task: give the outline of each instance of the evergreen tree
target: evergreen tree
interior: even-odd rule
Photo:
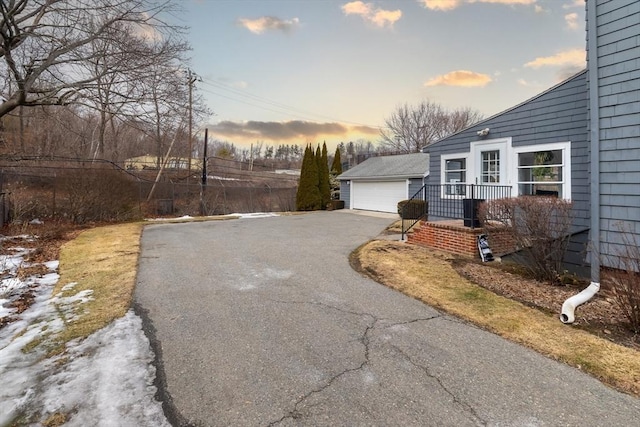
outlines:
[[[340,147],[337,147],[336,150],[331,168],[331,174],[336,176],[342,174],[342,170],[341,153]]]
[[[318,166],[312,147],[307,145],[303,159],[300,178],[297,192],[296,203],[297,210],[304,211],[317,210],[321,208],[321,202],[322,202],[318,185]]]
[[[321,195],[322,207],[325,210],[327,206],[331,199],[330,176],[329,174],[328,157],[326,142],[323,142],[323,144],[319,164],[320,162],[319,179],[319,190]]]

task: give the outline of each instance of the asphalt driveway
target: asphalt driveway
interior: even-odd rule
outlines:
[[[159,378],[171,421],[177,425],[211,426],[322,425],[347,426],[477,426],[635,425],[640,418],[640,400],[611,390],[589,376],[443,314],[415,300],[363,277],[350,268],[347,257],[354,248],[379,234],[393,220],[388,217],[358,215],[346,210],[267,218],[149,226],[144,231],[135,300],[138,312],[143,314],[158,357]]]

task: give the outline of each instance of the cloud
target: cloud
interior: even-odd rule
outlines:
[[[581,25],[582,21],[579,18],[577,13],[571,13],[564,16],[565,20],[569,29],[572,30],[577,30],[581,29]]]
[[[459,70],[457,71],[453,71],[443,75],[437,76],[426,82],[423,86],[450,86],[473,87],[483,87],[492,81],[492,78],[488,75],[465,70]]]
[[[448,11],[455,9],[463,4],[483,3],[509,5],[511,6],[516,5],[532,5],[536,4],[538,0],[418,0],[424,7],[431,10]]]
[[[585,7],[585,0],[572,0],[562,6],[564,10],[565,9],[576,8],[580,8],[584,9]]]
[[[337,122],[321,123],[295,120],[284,122],[273,122],[251,121],[242,122],[222,121],[216,125],[208,126],[212,133],[229,138],[276,140],[289,140],[296,139],[306,142],[319,136],[345,136],[353,131],[365,134],[379,134],[379,129],[365,126],[361,126],[351,127]]]
[[[294,18],[290,20],[283,20],[279,18],[270,16],[265,16],[255,19],[241,18],[238,20],[238,24],[255,34],[261,34],[267,31],[273,30],[278,31],[287,32],[299,26],[299,18]]]
[[[574,49],[566,51],[560,52],[554,55],[545,57],[539,57],[525,64],[524,67],[537,69],[543,67],[575,67],[584,68],[586,63],[586,54],[584,49]]]
[[[517,80],[517,82],[520,86],[527,87],[540,88],[544,88],[544,85],[537,81],[528,81],[522,78],[521,78]]]
[[[432,10],[436,10],[445,11],[452,10],[458,7],[462,2],[462,0],[419,0],[419,3],[422,3],[425,8]]]
[[[132,23],[131,27],[135,35],[149,41],[159,41],[163,39],[163,36],[156,26],[153,25],[154,22],[149,13],[145,12],[142,14],[144,21],[137,23]]]
[[[367,3],[360,1],[354,1],[344,4],[341,8],[345,15],[359,15],[364,20],[380,28],[391,27],[402,17],[402,10],[387,10],[379,8],[374,8],[373,3]]]

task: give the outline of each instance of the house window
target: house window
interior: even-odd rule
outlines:
[[[466,183],[467,165],[467,158],[451,158],[444,160],[444,183],[446,184],[444,190],[444,195],[453,196],[464,196],[466,187],[464,184]]]
[[[481,168],[481,180],[482,184],[500,184],[500,150],[493,150],[491,151],[482,151]]]
[[[527,147],[523,150],[519,150],[517,161],[518,191],[518,195],[530,195],[551,196],[570,199],[570,147],[568,143],[539,146]]]

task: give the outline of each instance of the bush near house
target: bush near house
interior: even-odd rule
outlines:
[[[519,196],[521,197],[492,200],[481,204],[478,213],[485,230],[491,240],[493,235],[498,239],[510,239],[519,251],[513,256],[526,267],[534,278],[560,285],[563,271],[563,262],[570,236],[570,230],[572,222],[572,202],[555,197],[537,196]]]
[[[397,211],[402,219],[418,219],[423,218],[426,220],[427,210],[428,206],[428,202],[424,200],[413,199],[411,200],[403,200],[397,203]]]
[[[611,265],[617,265],[617,268],[606,271],[603,275],[603,282],[610,290],[613,297],[613,302],[624,315],[628,321],[631,330],[636,334],[640,333],[640,251],[639,242],[634,238],[634,234],[629,231],[621,227],[622,243],[621,248],[618,252],[617,257],[610,257]]]

